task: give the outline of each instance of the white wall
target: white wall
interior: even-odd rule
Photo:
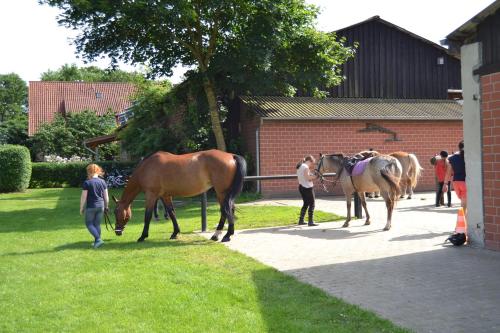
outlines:
[[[463,121],[465,152],[467,195],[467,220],[469,244],[475,247],[484,247],[483,181],[482,174],[482,142],[480,96],[480,84],[478,75],[473,75],[473,70],[479,67],[481,63],[481,43],[474,43],[465,45],[461,47],[461,72],[463,95],[463,108],[464,112]]]

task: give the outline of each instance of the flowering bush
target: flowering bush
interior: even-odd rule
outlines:
[[[75,162],[90,162],[91,160],[90,158],[82,157],[74,155],[69,158],[67,158],[61,157],[57,155],[46,155],[43,160],[44,162],[61,163],[63,164]]]

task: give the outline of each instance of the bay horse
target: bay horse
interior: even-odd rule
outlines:
[[[401,190],[401,199],[405,196],[408,190],[408,195],[407,199],[411,199],[413,194],[413,189],[416,187],[418,179],[420,176],[423,170],[415,154],[399,151],[398,152],[394,152],[388,155],[395,157],[401,163],[402,167],[402,173],[400,186]]]
[[[366,167],[360,175],[352,175],[345,169],[344,162],[345,158],[343,154],[332,154],[320,155],[317,171],[321,174],[327,172],[335,172],[337,175],[335,182],[340,182],[345,196],[347,207],[347,217],[343,227],[348,227],[351,219],[351,201],[352,195],[355,191],[360,199],[366,215],[365,226],[370,224],[370,216],[368,212],[364,192],[380,192],[385,201],[387,209],[387,223],[383,230],[389,230],[391,227],[392,213],[399,194],[399,182],[401,177],[402,169],[401,165],[397,159],[391,156],[378,154],[371,157],[365,161]]]
[[[210,150],[180,155],[159,151],[142,160],[131,175],[124,190],[120,200],[113,198],[116,204],[115,212],[115,234],[120,236],[131,217],[131,204],[140,191],[145,193],[145,207],[144,228],[138,242],[142,242],[148,237],[149,227],[155,203],[161,197],[166,204],[167,211],[173,225],[173,232],[170,239],[175,239],[180,231],[172,204],[172,198],[177,196],[182,197],[191,197],[199,195],[213,187],[220,206],[221,215],[219,223],[215,232],[211,239],[217,242],[227,219],[229,224],[227,233],[222,237],[222,242],[227,242],[234,233],[234,200],[241,193],[246,172],[246,160],[241,156],[217,150]]]

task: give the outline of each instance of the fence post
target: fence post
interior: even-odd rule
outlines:
[[[359,196],[357,192],[355,192],[354,195],[354,213],[356,217],[360,219],[363,217],[362,212],[361,201]],[[364,196],[364,193],[363,194]]]
[[[207,194],[208,193],[204,192],[201,197],[201,231],[204,232],[206,231],[207,227]]]

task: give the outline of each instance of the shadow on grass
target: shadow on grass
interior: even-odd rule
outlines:
[[[252,278],[256,288],[262,315],[266,323],[268,332],[394,332],[407,332],[395,326],[392,323],[364,310],[356,306],[348,304],[336,298],[330,297],[323,291],[315,287],[299,282],[288,275],[283,275],[273,269],[262,269],[252,273]]]
[[[204,239],[188,240],[190,241],[182,240],[147,240],[143,242],[132,241],[128,242],[120,242],[113,239],[108,239],[104,238],[105,243],[100,248],[95,250],[96,251],[132,250],[139,251],[155,248],[171,248],[195,246],[204,246],[216,244],[216,242]],[[54,247],[53,249],[49,249],[36,251],[18,252],[13,252],[2,254],[1,257],[31,255],[51,253],[64,251],[85,250],[93,250],[90,241],[79,241],[77,242],[69,243]]]

